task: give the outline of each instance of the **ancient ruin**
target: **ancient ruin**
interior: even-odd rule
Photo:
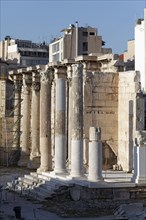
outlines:
[[[13,146],[11,150],[11,155],[18,150],[21,150],[18,166],[24,166],[39,172],[46,171],[53,171],[57,174],[69,173],[73,177],[79,177],[90,171],[90,155],[92,155],[90,148],[89,131],[90,127],[101,128],[102,154],[102,169],[112,168],[116,164],[117,169],[128,171],[133,171],[133,148],[135,141],[137,131],[141,131],[145,129],[144,107],[145,97],[141,90],[139,73],[134,71],[120,72],[123,68],[122,64],[114,60],[112,56],[105,55],[99,58],[95,56],[80,56],[76,58],[75,62],[68,60],[56,63],[50,63],[47,65],[41,65],[33,67],[28,67],[10,71],[9,74],[14,84],[15,89],[13,140]]]

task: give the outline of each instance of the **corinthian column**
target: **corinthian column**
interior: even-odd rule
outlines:
[[[40,128],[39,130],[40,124],[40,77],[39,73],[32,72],[32,98],[31,115],[31,135],[32,147],[31,149],[30,160],[28,164],[28,168],[32,168],[35,169],[39,167],[40,163]]]
[[[79,177],[83,175],[83,84],[83,76],[82,65],[80,64],[73,64],[72,67],[73,70],[72,75],[72,119],[71,138],[71,177]]]
[[[50,71],[46,72],[48,71],[41,72],[41,80],[40,99],[40,144],[41,162],[40,167],[38,170],[38,172],[51,170],[52,168],[51,146],[51,84],[52,74],[51,69]]]
[[[22,139],[21,148],[21,153],[20,160],[18,162],[18,166],[27,166],[28,160],[29,162],[30,146],[30,116],[31,110],[30,112],[31,98],[31,83],[32,83],[31,79],[31,75],[28,74],[30,73],[24,73],[23,76],[23,100],[22,117],[22,122],[21,124],[22,128],[22,132],[21,141]]]
[[[14,119],[13,136],[13,148],[17,149],[20,148],[20,129],[21,113],[21,89],[22,83],[20,77],[20,75],[14,75],[13,80],[14,78],[15,93],[14,110]]]
[[[57,173],[62,174],[66,172],[66,144],[65,127],[65,123],[66,103],[66,81],[63,75],[64,75],[64,70],[57,68],[55,68],[55,74],[56,92],[55,111],[55,170],[54,168],[55,173]]]
[[[72,69],[71,65],[68,65],[67,68],[68,85],[68,169],[70,169],[71,163],[71,132],[72,116],[72,80],[71,82],[72,78]]]

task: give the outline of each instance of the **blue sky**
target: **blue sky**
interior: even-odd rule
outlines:
[[[35,42],[41,42],[44,40],[49,43],[52,37],[57,37],[61,35],[60,30],[69,26],[69,24],[74,23],[78,20],[79,26],[83,26],[87,25],[98,28],[98,32],[106,43],[106,47],[111,47],[114,53],[122,53],[127,47],[127,41],[134,38],[134,29],[135,23],[137,19],[143,17],[143,11],[146,4],[146,0],[93,0],[81,0],[83,1],[76,0],[72,1],[70,0],[66,1],[60,0],[24,0],[0,0],[0,39],[3,39],[7,34],[14,38],[29,39]]]

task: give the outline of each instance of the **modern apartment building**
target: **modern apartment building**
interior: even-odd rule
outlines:
[[[62,61],[66,59],[73,59],[78,56],[81,55],[86,55],[93,54],[100,55],[110,53],[112,53],[112,49],[108,48],[103,48],[103,47],[105,43],[102,39],[102,37],[98,35],[97,29],[89,26],[87,27],[79,27],[77,22],[76,21],[76,25],[72,24],[70,24],[68,28],[62,30],[63,36],[57,39],[55,38],[49,45],[49,62],[53,62]]]
[[[41,44],[37,44],[32,42],[32,41],[27,40],[13,39],[9,36],[6,36],[4,40],[0,42],[0,58],[4,60],[8,61],[11,63],[16,63],[21,66],[31,66],[39,64],[47,64],[49,59],[49,52],[48,45],[44,44],[46,43]]]
[[[146,7],[144,10],[144,19],[138,19],[135,28],[135,69],[136,71],[140,71],[141,78],[141,82],[142,88],[145,92],[146,90]]]
[[[132,40],[128,40],[127,45],[127,49],[124,53],[124,62],[127,62],[128,60],[131,61],[135,59],[135,41],[133,38]]]

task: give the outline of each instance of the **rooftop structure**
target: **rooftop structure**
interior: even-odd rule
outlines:
[[[15,63],[21,66],[27,66],[41,64],[47,64],[49,58],[48,45],[45,44],[45,42],[41,43],[43,44],[38,44],[31,42],[33,41],[28,40],[12,39],[10,36],[6,36],[4,40],[0,42],[0,56],[3,60],[7,60],[8,61],[11,63]]]
[[[75,59],[75,57],[82,55],[97,54],[101,55],[103,54],[112,53],[112,49],[110,48],[103,48],[103,47],[105,43],[102,39],[102,37],[98,35],[97,29],[89,26],[87,27],[80,27],[78,26],[78,22],[76,22],[76,25],[72,24],[70,24],[68,28],[62,30],[63,36],[57,39],[56,38],[50,43],[49,48],[49,62],[62,61],[65,59]]]

